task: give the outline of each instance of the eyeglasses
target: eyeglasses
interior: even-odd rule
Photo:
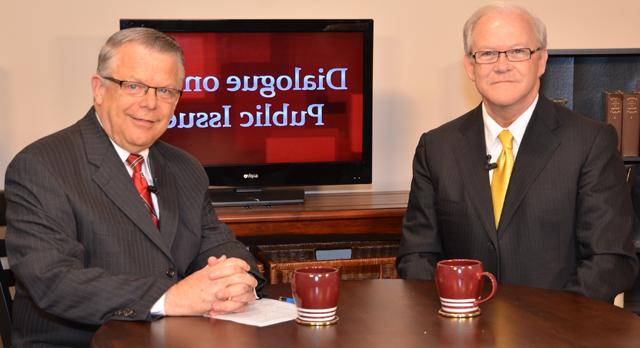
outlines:
[[[526,61],[531,59],[531,55],[543,48],[539,47],[535,49],[525,48],[516,48],[504,51],[495,51],[491,50],[481,51],[477,51],[470,55],[472,56],[477,64],[490,64],[495,63],[499,60],[500,54],[504,53],[506,57],[509,62],[517,62]]]
[[[149,89],[154,89],[156,97],[161,100],[169,102],[173,102],[177,100],[182,94],[182,90],[166,87],[157,87],[149,86],[145,84],[138,82],[120,80],[109,76],[100,76],[104,79],[110,81],[119,85],[122,91],[128,95],[135,97],[140,97],[144,96],[148,93]]]

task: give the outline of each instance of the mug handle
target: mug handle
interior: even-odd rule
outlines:
[[[483,299],[479,299],[474,302],[474,306],[476,306],[485,302],[489,300],[494,296],[497,289],[497,282],[493,274],[489,272],[482,272],[480,275],[481,277],[484,276],[488,277],[491,283],[491,290],[488,296],[487,296]]]

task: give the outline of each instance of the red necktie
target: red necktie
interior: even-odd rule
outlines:
[[[127,162],[133,171],[132,178],[133,183],[137,190],[140,196],[143,200],[155,225],[159,228],[159,221],[156,215],[148,185],[147,181],[142,173],[142,167],[144,159],[141,155],[135,154],[130,154],[128,158],[127,157]]]

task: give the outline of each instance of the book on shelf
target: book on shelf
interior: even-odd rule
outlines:
[[[603,91],[604,101],[604,108],[605,118],[606,122],[610,124],[615,128],[618,138],[618,151],[622,153],[622,130],[623,126],[622,119],[622,115],[623,99],[624,93],[620,91],[611,92]]]
[[[622,156],[639,156],[640,138],[640,111],[639,107],[640,101],[640,92],[625,92],[623,96],[622,115]]]

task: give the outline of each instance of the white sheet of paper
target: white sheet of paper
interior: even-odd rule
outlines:
[[[216,319],[227,320],[243,324],[261,327],[267,326],[287,321],[294,320],[297,316],[297,310],[295,304],[294,304],[266,298],[257,300],[248,306],[247,311],[239,313],[224,314],[213,317]]]

